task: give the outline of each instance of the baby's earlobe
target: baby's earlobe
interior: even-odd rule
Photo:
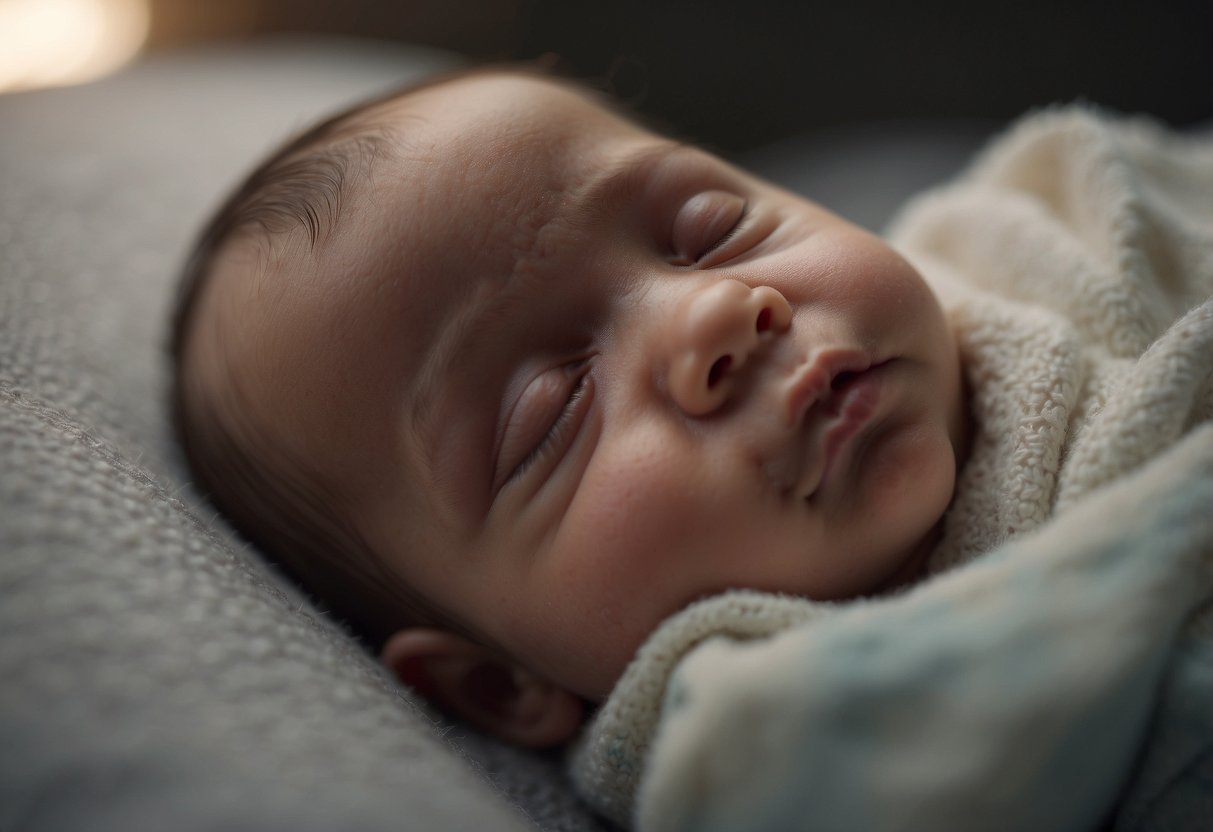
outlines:
[[[381,659],[402,683],[412,688],[442,709],[479,729],[521,746],[539,748],[556,746],[570,740],[580,727],[584,712],[583,702],[578,696],[537,676],[511,660],[504,660],[481,645],[454,633],[428,628],[408,628],[397,632],[388,639],[381,652]]]

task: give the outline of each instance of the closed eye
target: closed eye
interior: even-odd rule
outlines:
[[[714,252],[724,247],[729,241],[735,237],[745,224],[747,213],[743,205],[742,213],[735,224],[716,242],[698,256],[697,261],[702,261]]]
[[[506,485],[520,480],[528,470],[568,444],[569,440],[579,424],[583,410],[580,406],[589,391],[590,379],[588,370],[579,373],[560,412],[539,441],[515,467],[506,480]]]
[[[683,265],[698,264],[711,253],[719,249],[733,237],[741,227],[747,214],[748,202],[737,194],[727,191],[711,190],[697,194],[682,205],[674,219],[671,231],[671,245],[676,263]]]

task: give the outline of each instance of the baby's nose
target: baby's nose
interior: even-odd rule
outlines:
[[[746,364],[766,333],[780,333],[789,330],[792,318],[792,310],[787,300],[775,289],[765,286],[751,287],[736,280],[726,279],[703,286],[680,298],[663,337],[666,342],[668,382],[670,394],[678,407],[691,416],[706,416],[725,403],[738,373]]]

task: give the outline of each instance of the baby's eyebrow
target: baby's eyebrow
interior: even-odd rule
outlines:
[[[589,182],[578,197],[579,202],[592,208],[599,205],[604,208],[621,199],[626,199],[635,195],[642,189],[651,174],[668,158],[688,151],[692,147],[685,143],[668,140],[653,144],[647,144],[618,158],[598,176]]]

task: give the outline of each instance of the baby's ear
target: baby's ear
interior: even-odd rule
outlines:
[[[521,746],[541,748],[559,745],[571,739],[581,724],[584,706],[581,699],[569,691],[536,676],[515,662],[503,659],[482,646],[454,633],[429,628],[409,628],[395,632],[386,642],[381,652],[381,659],[403,683],[413,688],[435,704],[479,729]]]

